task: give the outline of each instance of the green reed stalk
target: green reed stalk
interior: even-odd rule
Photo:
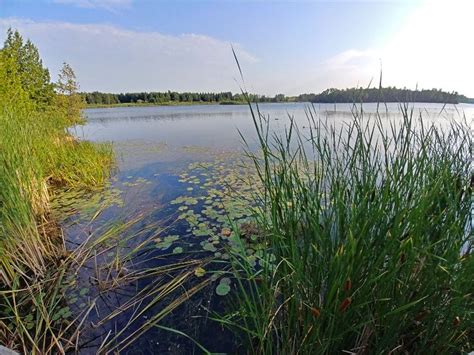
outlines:
[[[444,124],[428,124],[407,105],[400,105],[402,120],[396,121],[377,113],[370,116],[354,105],[353,120],[338,128],[329,121],[321,119],[314,108],[307,109],[308,128],[302,131],[292,119],[284,135],[270,134],[269,123],[256,108],[250,107],[260,145],[260,153],[248,153],[253,160],[264,189],[257,198],[261,205],[256,212],[256,221],[264,231],[268,248],[259,262],[260,269],[252,268],[243,255],[237,255],[234,264],[237,271],[239,288],[236,311],[220,320],[243,335],[250,353],[266,354],[393,353],[463,353],[474,349],[474,292],[472,277],[474,270],[472,224],[472,172],[469,161],[473,143],[466,120]]]

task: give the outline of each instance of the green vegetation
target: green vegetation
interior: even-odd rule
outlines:
[[[102,108],[123,107],[139,107],[162,106],[177,106],[200,105],[207,105],[224,104],[226,103],[206,102],[177,102],[172,101],[168,102],[162,102],[158,104],[157,103],[145,102],[118,103],[112,104],[87,104],[86,108]],[[244,103],[237,103],[240,104],[246,104]]]
[[[123,93],[119,94],[95,92],[81,94],[85,101],[89,105],[103,105],[107,106],[112,105],[146,105],[201,104],[215,104],[219,103],[224,104],[245,104],[247,99],[241,94],[232,94],[231,92],[211,93],[200,93],[186,92],[182,93],[167,91],[169,92],[153,92],[131,93]],[[249,95],[253,102],[283,102],[291,100],[281,94],[272,97],[268,97],[259,95]]]
[[[437,89],[421,90],[398,89],[392,86],[385,88],[368,88],[328,89],[319,94],[301,94],[295,97],[290,97],[280,94],[270,97],[264,95],[248,94],[247,97],[251,102],[258,103],[299,102],[328,103],[393,102],[410,102],[443,103],[455,104],[460,103],[474,103],[474,99],[469,98],[456,92],[450,93]],[[119,94],[95,92],[81,94],[83,98],[89,107],[139,106],[168,105],[223,104],[221,105],[242,104],[247,104],[245,95],[228,92],[216,93],[195,93],[189,92],[181,93],[168,91],[162,92],[123,93]]]
[[[474,102],[472,100],[456,92],[450,93],[438,89],[420,90],[399,89],[395,87],[377,88],[360,88],[350,88],[341,90],[332,88],[326,90],[319,94],[302,94],[297,97],[297,101],[320,103],[358,103],[363,102],[367,103],[390,102],[413,102],[453,104]]]
[[[67,127],[79,121],[80,100],[74,90],[64,90],[61,79],[57,86],[50,82],[48,70],[43,67],[38,51],[30,41],[24,42],[18,32],[9,30],[6,42],[0,52],[0,262],[0,343],[26,352],[46,352],[60,349],[59,340],[63,327],[61,322],[69,313],[64,310],[58,317],[53,316],[62,306],[59,301],[64,289],[65,268],[57,267],[65,264],[68,257],[60,229],[51,217],[50,199],[58,188],[92,188],[103,185],[108,179],[112,160],[111,146],[105,145],[99,146],[86,142],[78,142],[67,133]],[[63,73],[73,80],[73,71],[66,65]]]
[[[219,320],[244,337],[247,351],[254,354],[413,353],[466,353],[474,349],[474,290],[472,280],[474,269],[472,223],[472,195],[473,179],[470,162],[473,143],[467,122],[450,122],[449,126],[429,125],[415,118],[408,105],[401,105],[404,121],[388,121],[379,115],[368,119],[360,106],[353,109],[354,121],[338,129],[316,118],[316,112],[308,111],[309,128],[302,129],[293,122],[284,135],[269,135],[268,120],[251,107],[261,149],[259,154],[249,153],[255,164],[263,190],[257,197],[256,221],[267,246],[257,258],[259,266],[255,267],[243,253],[234,253],[234,265],[239,291],[235,299],[236,308]]]
[[[0,344],[21,353],[42,354],[77,352],[80,337],[95,327],[104,325],[108,326],[127,311],[134,310],[120,330],[111,336],[107,335],[97,347],[97,352],[103,353],[123,350],[209,283],[209,278],[188,284],[196,278],[195,271],[205,267],[207,260],[166,261],[155,267],[148,267],[143,255],[149,250],[156,250],[156,238],[144,238],[152,233],[171,245],[175,239],[156,223],[137,228],[137,224],[143,220],[143,211],[137,216],[126,216],[126,221],[114,221],[92,229],[90,224],[111,204],[120,204],[120,192],[107,186],[114,160],[110,144],[99,145],[77,140],[68,133],[67,127],[84,121],[80,115],[83,101],[77,92],[78,88],[73,70],[65,63],[56,83],[51,83],[48,70],[43,67],[37,48],[29,41],[25,43],[18,32],[9,29],[4,47],[0,51],[0,325]],[[84,237],[73,250],[67,249],[61,225],[62,221],[78,213],[85,219]],[[103,310],[97,306],[98,298],[107,297],[125,284],[137,288],[139,283],[147,285],[131,296],[121,308]],[[158,305],[160,310],[149,319],[142,317],[147,310]],[[87,320],[93,310],[98,324],[90,325]],[[173,253],[178,254],[184,251],[182,247],[174,247]],[[138,254],[141,258],[141,264],[133,263]],[[133,184],[146,183],[145,179],[138,179]],[[80,279],[82,273],[87,273],[87,280]]]

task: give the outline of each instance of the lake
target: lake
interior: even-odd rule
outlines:
[[[243,136],[250,150],[257,149],[255,130],[248,105],[197,105],[193,106],[126,107],[84,110],[88,123],[73,129],[75,135],[82,139],[98,142],[112,142],[117,159],[117,170],[109,188],[120,201],[107,208],[86,227],[98,226],[138,215],[143,216],[138,228],[154,225],[153,230],[142,235],[141,239],[156,238],[155,250],[148,252],[146,260],[141,255],[135,259],[153,267],[167,262],[157,258],[164,255],[171,261],[212,256],[225,264],[229,257],[227,251],[227,231],[232,221],[246,221],[249,217],[249,208],[233,194],[243,193],[247,198],[252,195],[255,179],[251,167],[245,166]],[[226,278],[216,265],[208,267],[218,275],[208,287],[170,315],[164,324],[185,332],[213,352],[239,352],[238,343],[231,335],[210,318],[210,311],[225,309],[226,297],[216,295],[217,286]],[[128,348],[129,353],[188,353],[196,350],[194,343],[186,338],[153,327]],[[292,117],[303,133],[308,125],[307,114],[309,105],[303,103],[259,104],[260,111],[269,120],[272,132],[283,133]],[[458,119],[463,111],[469,121],[474,118],[474,105],[413,104],[414,116],[422,113],[424,121],[444,124],[451,119]],[[101,299],[92,320],[96,321],[126,303],[133,294],[146,287],[148,281],[142,280],[115,293],[107,299]],[[340,129],[352,119],[351,104],[318,104],[313,107],[315,115]],[[91,329],[84,336],[84,353],[90,348],[91,353],[105,340],[109,331],[115,332],[127,323],[127,318],[139,308],[139,305],[115,319],[114,323]],[[80,242],[84,237],[84,225],[71,222],[65,229],[70,242]],[[141,325],[161,308],[157,305],[148,310],[123,334],[124,338],[140,329]],[[397,104],[380,105],[383,120],[400,120],[401,116]],[[367,117],[373,116],[377,109],[377,104],[364,104]],[[258,247],[250,247],[248,255],[258,252]],[[86,284],[89,276],[86,272],[82,282]],[[156,230],[162,230],[157,238]]]

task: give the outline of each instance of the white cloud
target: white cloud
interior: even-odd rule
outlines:
[[[39,22],[23,19],[9,18],[0,20],[0,33],[4,35],[8,27],[16,28],[26,37],[31,39],[38,47],[46,65],[50,68],[53,75],[57,73],[63,61],[68,62],[74,68],[82,89],[87,91],[94,90],[114,92],[156,90],[203,91],[238,90],[234,78],[238,77],[237,70],[232,54],[230,43],[210,37],[196,34],[185,34],[176,36],[166,35],[156,32],[141,32],[124,29],[109,25],[87,24],[76,24],[61,22]],[[242,63],[254,63],[258,60],[238,44],[234,44]]]
[[[110,11],[114,11],[120,8],[129,8],[132,4],[133,0],[53,0],[54,3],[69,5],[71,5],[83,8],[103,8]]]

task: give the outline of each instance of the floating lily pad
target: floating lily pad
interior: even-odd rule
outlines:
[[[173,250],[173,254],[179,254],[183,252],[183,248],[181,247],[175,247]]]
[[[230,255],[228,253],[224,253],[221,255],[221,259],[225,260],[229,260],[230,259]]]
[[[167,236],[162,240],[158,238],[160,240],[157,240],[156,247],[162,250],[166,250],[171,246],[173,242],[179,239],[179,236],[177,235],[169,235],[171,236]]]
[[[211,243],[206,243],[203,245],[203,249],[207,251],[215,252],[217,250],[215,246]]]
[[[231,283],[231,279],[227,277],[225,277],[221,279],[220,283],[230,285]]]
[[[199,228],[192,231],[193,235],[197,236],[195,237],[200,237],[207,236],[213,232],[210,229],[206,228]]]
[[[248,263],[252,268],[256,266],[256,257],[253,255],[247,257],[247,261]]]
[[[204,268],[200,267],[196,268],[194,272],[195,276],[199,277],[203,277],[206,273],[206,270]]]
[[[184,203],[187,205],[194,205],[198,203],[198,200],[195,198],[190,197],[192,198],[187,198]]]
[[[216,294],[220,296],[225,296],[229,293],[231,289],[229,284],[220,282],[216,289]]]

